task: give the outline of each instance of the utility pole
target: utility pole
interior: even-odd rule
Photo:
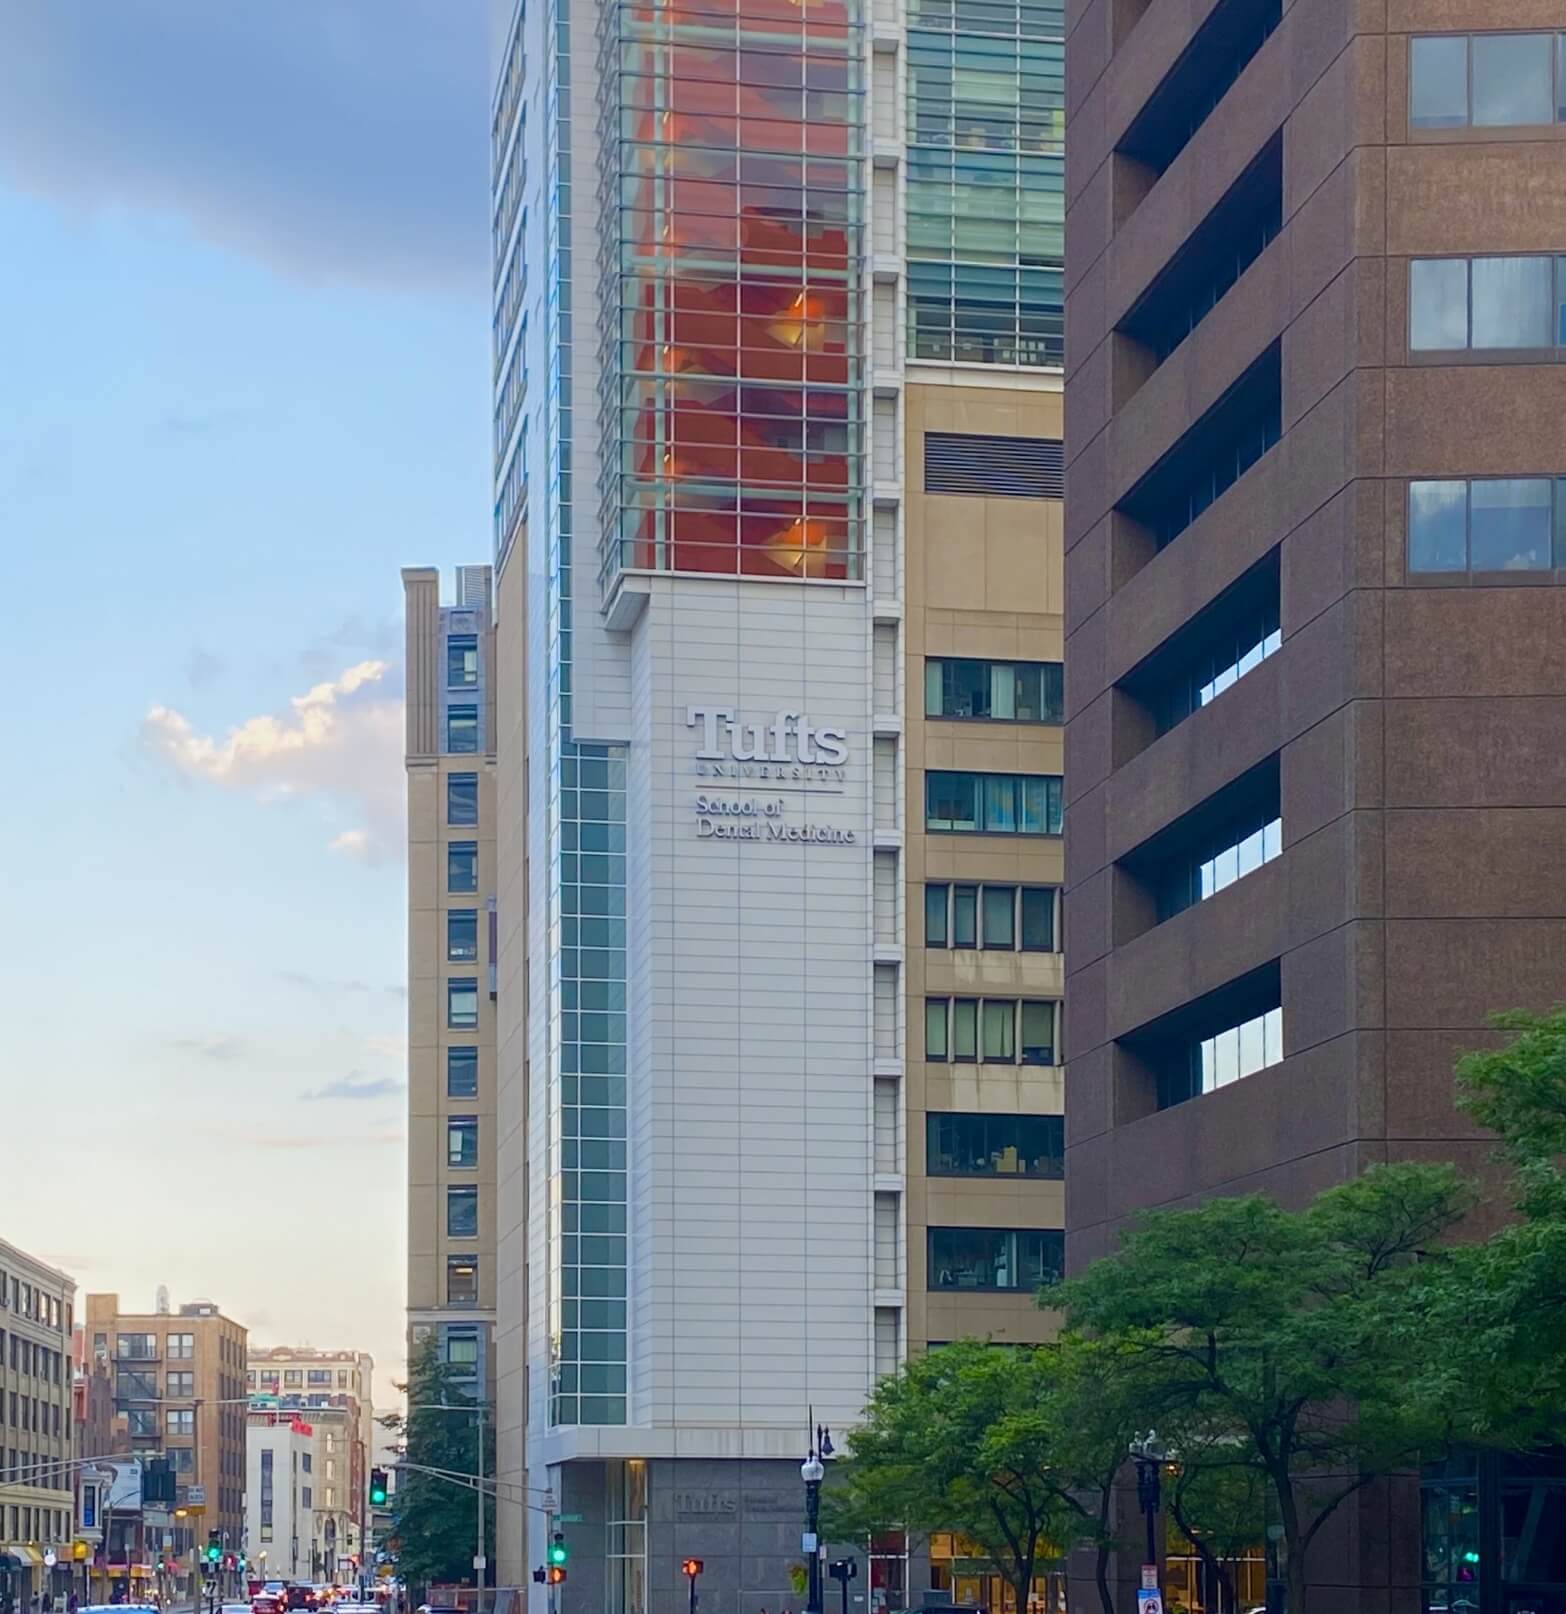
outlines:
[[[477,1485],[474,1490],[477,1509],[477,1525],[474,1564],[476,1576],[476,1614],[483,1614],[487,1562],[485,1533],[484,1472],[484,1402],[480,1396],[476,1406],[477,1423],[476,1468]]]

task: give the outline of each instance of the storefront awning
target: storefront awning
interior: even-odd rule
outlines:
[[[15,1544],[4,1547],[0,1551],[10,1556],[19,1567],[42,1567],[42,1556],[36,1549],[23,1544]]]

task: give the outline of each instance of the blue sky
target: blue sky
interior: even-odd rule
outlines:
[[[229,7],[196,0],[18,0],[0,13],[0,548],[8,602],[1,639],[8,788],[1,790],[0,1089],[0,1234],[139,1306],[165,1281],[176,1298],[213,1297],[264,1341],[371,1348],[389,1385],[402,1353],[405,950],[401,849],[400,566],[488,558],[487,0],[303,0]]]

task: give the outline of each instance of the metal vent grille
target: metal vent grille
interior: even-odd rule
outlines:
[[[924,489],[926,493],[1005,497],[1062,499],[1064,462],[1062,440],[935,432],[924,434]]]

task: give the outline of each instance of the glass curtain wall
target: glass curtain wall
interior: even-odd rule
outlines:
[[[618,127],[605,130],[603,307],[619,328],[604,340],[600,422],[606,449],[601,486],[605,583],[621,568],[795,579],[850,579],[862,576],[862,107],[860,0],[637,0],[604,11],[618,58],[605,63],[607,83],[618,82]]]
[[[910,358],[1036,367],[1063,365],[1064,8],[1060,0],[908,0],[907,252]]]

